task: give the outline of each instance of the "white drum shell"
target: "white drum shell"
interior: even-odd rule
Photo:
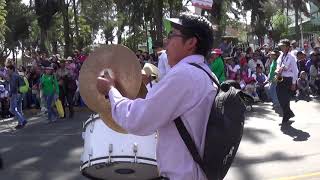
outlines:
[[[107,173],[110,178],[113,176],[112,173],[117,169],[128,169],[126,168],[133,169],[138,173],[148,175],[152,177],[156,172],[156,153],[156,134],[148,136],[137,136],[129,134],[122,134],[115,131],[106,126],[104,122],[100,119],[98,115],[96,115],[86,121],[84,125],[84,131],[82,135],[84,142],[84,150],[81,158],[82,164],[80,169],[83,173],[87,167],[102,164],[106,165],[105,169],[103,173]],[[113,179],[117,179],[118,176],[114,174]],[[141,172],[145,170],[152,171],[150,172]]]

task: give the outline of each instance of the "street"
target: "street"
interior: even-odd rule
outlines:
[[[271,110],[271,104],[258,104],[247,115],[244,134],[236,159],[225,180],[316,180],[320,179],[320,119],[319,115],[320,101],[316,98],[311,102],[292,102],[292,108],[296,115],[293,119],[292,125],[281,129],[279,125],[281,118]],[[83,140],[81,136],[82,128],[82,123],[87,120],[90,114],[89,110],[81,110],[76,113],[75,118],[70,120],[60,120],[56,123],[51,124],[47,124],[43,116],[33,116],[29,119],[29,123],[24,129],[18,130],[11,130],[8,126],[14,127],[15,121],[0,122],[0,151],[4,161],[4,169],[0,171],[0,180],[82,180],[86,179],[81,174],[79,170],[80,162],[80,158],[83,148]]]

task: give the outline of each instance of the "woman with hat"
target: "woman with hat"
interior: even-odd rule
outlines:
[[[220,83],[224,82],[226,79],[225,68],[224,61],[222,55],[223,53],[221,49],[213,49],[215,50],[211,51],[211,55],[209,59],[209,65],[211,70],[217,77]]]
[[[53,101],[54,103],[55,97],[55,96],[59,94],[59,88],[57,80],[53,73],[54,68],[51,66],[47,66],[49,67],[45,67],[45,74],[42,75],[40,79],[40,86],[43,92],[43,94],[45,98],[46,103],[48,112],[48,117],[49,123],[52,122],[56,121],[56,118],[57,116],[52,106]]]

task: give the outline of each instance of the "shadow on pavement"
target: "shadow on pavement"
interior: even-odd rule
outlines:
[[[247,141],[245,140],[251,141],[256,144],[261,144],[263,143],[272,136],[272,133],[268,130],[262,129],[258,129],[247,127],[243,130],[245,131],[242,138],[242,141]]]
[[[278,117],[279,115],[272,109],[272,105],[268,103],[256,103],[258,104],[254,105],[252,111],[246,113],[247,121],[248,119],[248,117],[252,117],[265,119],[274,121],[278,121],[278,119],[274,117]]]
[[[18,180],[49,180],[53,179],[58,180],[86,180],[79,171],[80,163],[80,158],[83,147],[83,140],[81,136],[82,130],[82,122],[88,119],[89,113],[85,112],[85,113],[80,112],[72,119],[60,120],[58,123],[46,124],[46,120],[42,118],[32,120],[24,129],[14,131],[7,133],[0,133],[0,153],[4,162],[4,169],[0,171],[0,179],[7,180],[11,179]]]
[[[283,125],[281,128],[281,132],[282,130],[283,134],[285,134],[293,138],[293,141],[307,141],[310,136],[311,135],[307,132],[305,132],[301,130],[295,128],[290,125],[292,124],[286,124],[288,125]]]
[[[235,178],[238,180],[255,180],[260,179],[254,173],[254,172],[250,167],[256,165],[254,164],[266,163],[276,161],[294,161],[298,160],[303,159],[303,156],[289,156],[284,153],[280,152],[276,152],[266,156],[256,157],[246,157],[244,156],[240,153],[238,153],[232,165],[232,168],[236,168],[234,169],[240,173],[237,173],[239,176]],[[233,180],[235,177],[234,178],[229,180]],[[225,179],[228,180],[230,179]]]

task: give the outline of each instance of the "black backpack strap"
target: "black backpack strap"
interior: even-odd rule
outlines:
[[[203,70],[209,77],[218,87],[220,90],[220,84],[214,77],[213,78],[211,74],[206,71],[203,67],[198,64],[194,63],[188,63],[191,65]]]
[[[181,117],[179,117],[174,120],[174,121],[178,131],[180,135],[188,149],[193,158],[193,159],[200,167],[205,174],[207,174],[205,171],[204,164],[200,155],[193,140],[181,119]]]
[[[178,131],[180,135],[188,149],[193,158],[194,161],[199,165],[202,170],[206,175],[208,178],[207,173],[205,170],[205,167],[202,159],[191,136],[185,126],[181,119],[181,117],[179,117],[174,120],[174,121]],[[218,87],[220,90],[220,85],[218,81],[202,67],[199,65],[195,63],[188,63],[198,68],[203,70],[209,77]]]

